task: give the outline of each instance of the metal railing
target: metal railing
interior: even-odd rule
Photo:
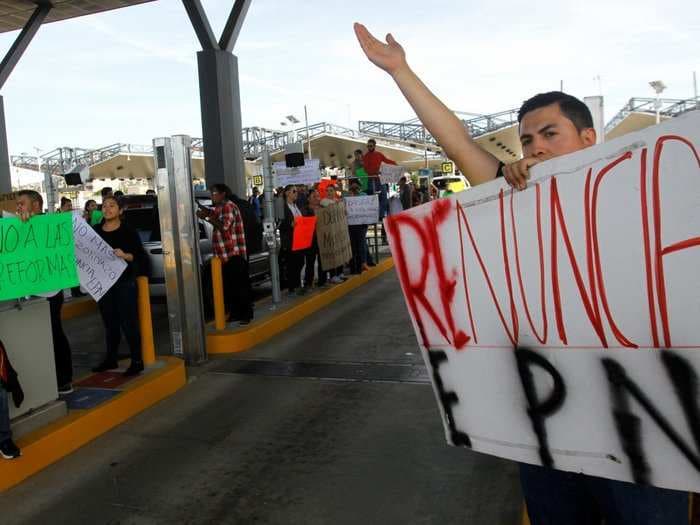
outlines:
[[[630,99],[627,103],[608,123],[605,127],[605,132],[608,133],[623,121],[626,117],[635,112],[652,114],[656,114],[656,98],[640,98],[636,97]],[[691,110],[700,109],[700,99],[691,98],[689,99],[667,99],[659,98],[660,108],[659,114],[666,117],[674,117]]]
[[[403,122],[359,121],[359,129],[360,133],[376,137],[393,139],[404,143],[425,145],[427,144],[438,145],[436,140],[424,127],[416,118]],[[466,119],[460,118],[463,124],[473,138],[517,124],[517,108],[501,112],[485,115],[478,115]],[[464,114],[456,112],[458,116]]]

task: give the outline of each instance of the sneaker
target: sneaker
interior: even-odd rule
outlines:
[[[71,383],[70,382],[63,385],[59,386],[58,390],[58,394],[61,395],[65,395],[70,394],[74,392],[74,390]]]
[[[117,362],[104,361],[99,365],[93,368],[92,367],[92,372],[97,373],[105,372],[105,371],[117,369],[119,366]]]
[[[10,460],[15,459],[21,456],[21,451],[11,439],[8,439],[0,443],[0,455],[5,459]]]
[[[349,277],[343,274],[341,274],[338,276],[341,281],[342,282],[343,282],[349,279]]]
[[[368,262],[367,265],[370,267],[376,267],[377,263],[373,261],[372,262]]]
[[[329,282],[334,284],[338,284],[343,282],[343,278],[342,280],[339,276],[335,276],[331,278],[330,278]]]
[[[123,374],[126,377],[131,377],[139,375],[144,369],[144,367],[143,363],[134,363],[132,362],[131,364]]]

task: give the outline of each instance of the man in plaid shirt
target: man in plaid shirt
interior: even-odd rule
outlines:
[[[252,293],[249,274],[245,234],[242,216],[239,209],[231,200],[231,190],[225,184],[216,184],[212,187],[211,195],[214,206],[213,210],[206,210],[200,209],[197,213],[198,217],[212,224],[214,228],[212,243],[214,255],[220,258],[223,264],[224,293],[225,301],[230,320],[237,321],[242,325],[248,325],[253,317]]]

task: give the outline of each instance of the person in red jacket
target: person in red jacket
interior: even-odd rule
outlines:
[[[362,160],[364,168],[368,175],[368,189],[367,194],[370,195],[380,190],[379,171],[382,162],[389,164],[396,165],[396,162],[388,158],[380,152],[376,150],[376,141],[373,139],[369,139],[367,143],[367,153],[364,154]]]

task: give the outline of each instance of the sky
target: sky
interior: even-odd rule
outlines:
[[[387,0],[309,0],[302,2],[253,0],[234,51],[238,57],[243,125],[281,129],[280,122],[290,113],[302,121],[306,104],[310,123],[325,121],[357,129],[357,120],[405,121],[415,116],[391,79],[367,61],[355,38],[351,23],[361,21],[378,37],[390,32],[404,46],[410,66],[452,110],[483,114],[510,110],[535,93],[559,89],[561,80],[566,91],[579,97],[604,94],[606,122],[632,97],[653,97],[648,81],[660,79],[668,86],[664,98],[692,98],[694,70],[700,78],[700,13],[695,0],[577,1],[567,0],[528,2],[505,0],[500,2]],[[4,99],[10,154],[44,152],[60,146],[96,148],[119,142],[149,145],[154,137],[178,134],[201,136],[200,108],[196,54],[201,49],[180,0],[161,0],[146,4],[42,26],[0,93]],[[201,0],[216,36],[220,35],[234,0]],[[0,34],[0,52],[7,52],[18,32]]]

